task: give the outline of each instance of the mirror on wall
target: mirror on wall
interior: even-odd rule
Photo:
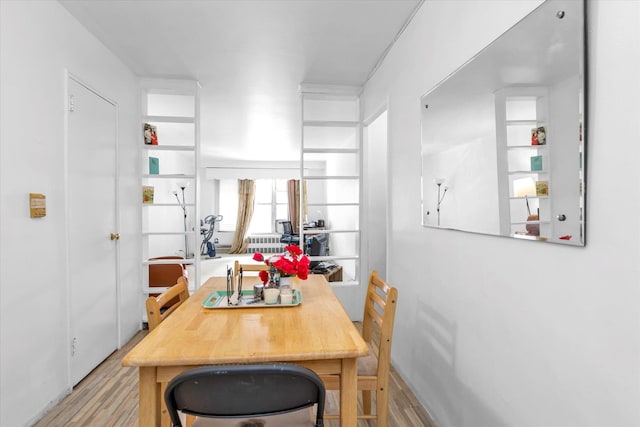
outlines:
[[[422,144],[422,220],[424,226],[583,246],[585,242],[585,7],[584,1],[566,0],[547,0],[478,54],[421,98]]]

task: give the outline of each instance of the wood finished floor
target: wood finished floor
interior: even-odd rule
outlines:
[[[33,427],[139,427],[137,418],[138,386],[137,368],[122,367],[120,363],[123,357],[147,334],[148,330],[142,330],[121,349],[115,352],[76,386],[73,391],[41,418]],[[390,381],[390,427],[436,427],[430,416],[420,404],[396,371],[392,367]],[[336,413],[339,396],[337,392],[327,392],[327,413]],[[375,421],[359,420],[358,427],[372,427],[376,425]],[[335,420],[325,420],[325,427],[339,427],[339,422]]]

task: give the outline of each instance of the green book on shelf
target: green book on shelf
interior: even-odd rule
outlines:
[[[542,158],[541,154],[536,156],[531,156],[530,161],[531,167],[531,171],[542,171],[543,167],[542,162]]]
[[[149,157],[149,174],[159,174],[159,158],[153,157]]]

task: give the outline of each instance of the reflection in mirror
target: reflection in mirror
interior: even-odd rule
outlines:
[[[421,98],[422,120],[422,157],[423,225],[534,240],[579,245],[585,244],[584,102],[585,76],[585,2],[572,0],[548,0]]]

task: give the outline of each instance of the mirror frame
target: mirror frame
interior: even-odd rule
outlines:
[[[547,242],[581,246],[586,245],[586,189],[588,93],[587,88],[587,0],[547,0],[533,10],[499,37],[421,97],[422,199],[422,226]],[[520,111],[532,110],[538,114],[533,120],[517,118],[518,108],[510,108],[512,119],[507,116],[508,105],[517,106],[520,101]],[[541,28],[550,29],[537,37],[545,44],[534,47],[530,42],[539,34],[531,31]],[[533,132],[539,128],[541,141],[547,134],[549,143],[539,144]],[[574,155],[579,157],[574,166],[565,160]],[[532,177],[534,186],[521,190],[521,184],[532,184],[527,177]],[[576,170],[579,188],[570,182]],[[465,165],[461,157],[470,157],[474,163]],[[571,120],[562,120],[564,115],[577,118],[577,125]],[[519,142],[512,145],[513,135],[520,135]],[[568,93],[564,99],[557,95],[562,89]],[[528,133],[526,144],[522,144],[524,130]],[[521,167],[515,170],[512,164],[518,161]],[[474,97],[480,100],[478,104],[469,103]],[[484,122],[476,122],[477,117],[485,117]],[[487,218],[480,220],[474,218],[487,214]],[[483,163],[487,171],[479,171]],[[548,66],[551,58],[555,67]],[[482,173],[473,177],[474,170]]]

